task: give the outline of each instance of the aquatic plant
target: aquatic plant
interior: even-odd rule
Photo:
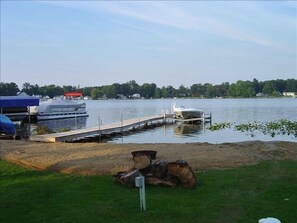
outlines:
[[[37,128],[33,130],[32,134],[36,135],[40,135],[49,134],[63,132],[71,131],[71,129],[69,128],[61,128],[56,131],[53,130],[46,126],[42,125],[38,126],[37,127]]]
[[[42,126],[37,126],[37,128],[33,131],[35,131],[37,135],[41,135],[55,133],[55,132],[46,126],[40,125]]]
[[[259,122],[235,124],[234,125],[234,130],[243,132],[247,132],[251,134],[252,138],[257,132],[261,132],[266,135],[269,134],[272,138],[276,135],[292,135],[297,138],[297,122],[284,119],[280,119],[282,120],[268,122],[264,123],[265,122]],[[212,131],[217,130],[228,128],[230,128],[233,126],[231,123],[227,122],[222,122],[224,123],[216,123],[207,128]]]
[[[215,123],[208,127],[208,129],[212,131],[219,130],[227,128],[231,128],[231,125],[233,125],[229,122],[224,122],[222,123]]]

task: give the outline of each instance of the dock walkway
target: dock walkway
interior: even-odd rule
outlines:
[[[156,115],[147,117],[135,118],[130,119],[121,121],[116,123],[108,124],[89,128],[57,133],[41,135],[34,135],[30,136],[30,141],[51,142],[68,142],[75,141],[86,138],[90,138],[119,133],[126,132],[135,129],[140,129],[147,125],[148,126],[162,122],[163,123],[167,122],[167,120],[173,118],[173,114],[163,114],[161,115]]]

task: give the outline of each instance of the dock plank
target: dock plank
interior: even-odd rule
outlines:
[[[171,114],[163,114],[161,115],[156,115],[138,118],[133,118],[114,123],[104,125],[100,126],[92,127],[84,129],[72,130],[72,131],[56,133],[41,135],[34,135],[30,136],[30,141],[50,142],[65,141],[73,141],[79,139],[94,137],[101,135],[104,135],[114,133],[119,133],[123,132],[128,131],[133,128],[137,128],[147,123],[165,120],[174,116]]]

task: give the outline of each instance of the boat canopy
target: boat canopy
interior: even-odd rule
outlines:
[[[69,97],[82,97],[83,95],[83,93],[81,92],[68,92],[64,93],[64,96]]]
[[[39,104],[39,99],[35,97],[29,96],[0,96],[0,108],[12,108],[23,107],[34,106],[38,106]]]

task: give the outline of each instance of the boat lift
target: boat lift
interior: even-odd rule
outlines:
[[[188,123],[211,123],[212,121],[212,113],[203,113],[203,116],[200,118],[195,118],[185,119],[173,117],[173,120],[177,122]]]

